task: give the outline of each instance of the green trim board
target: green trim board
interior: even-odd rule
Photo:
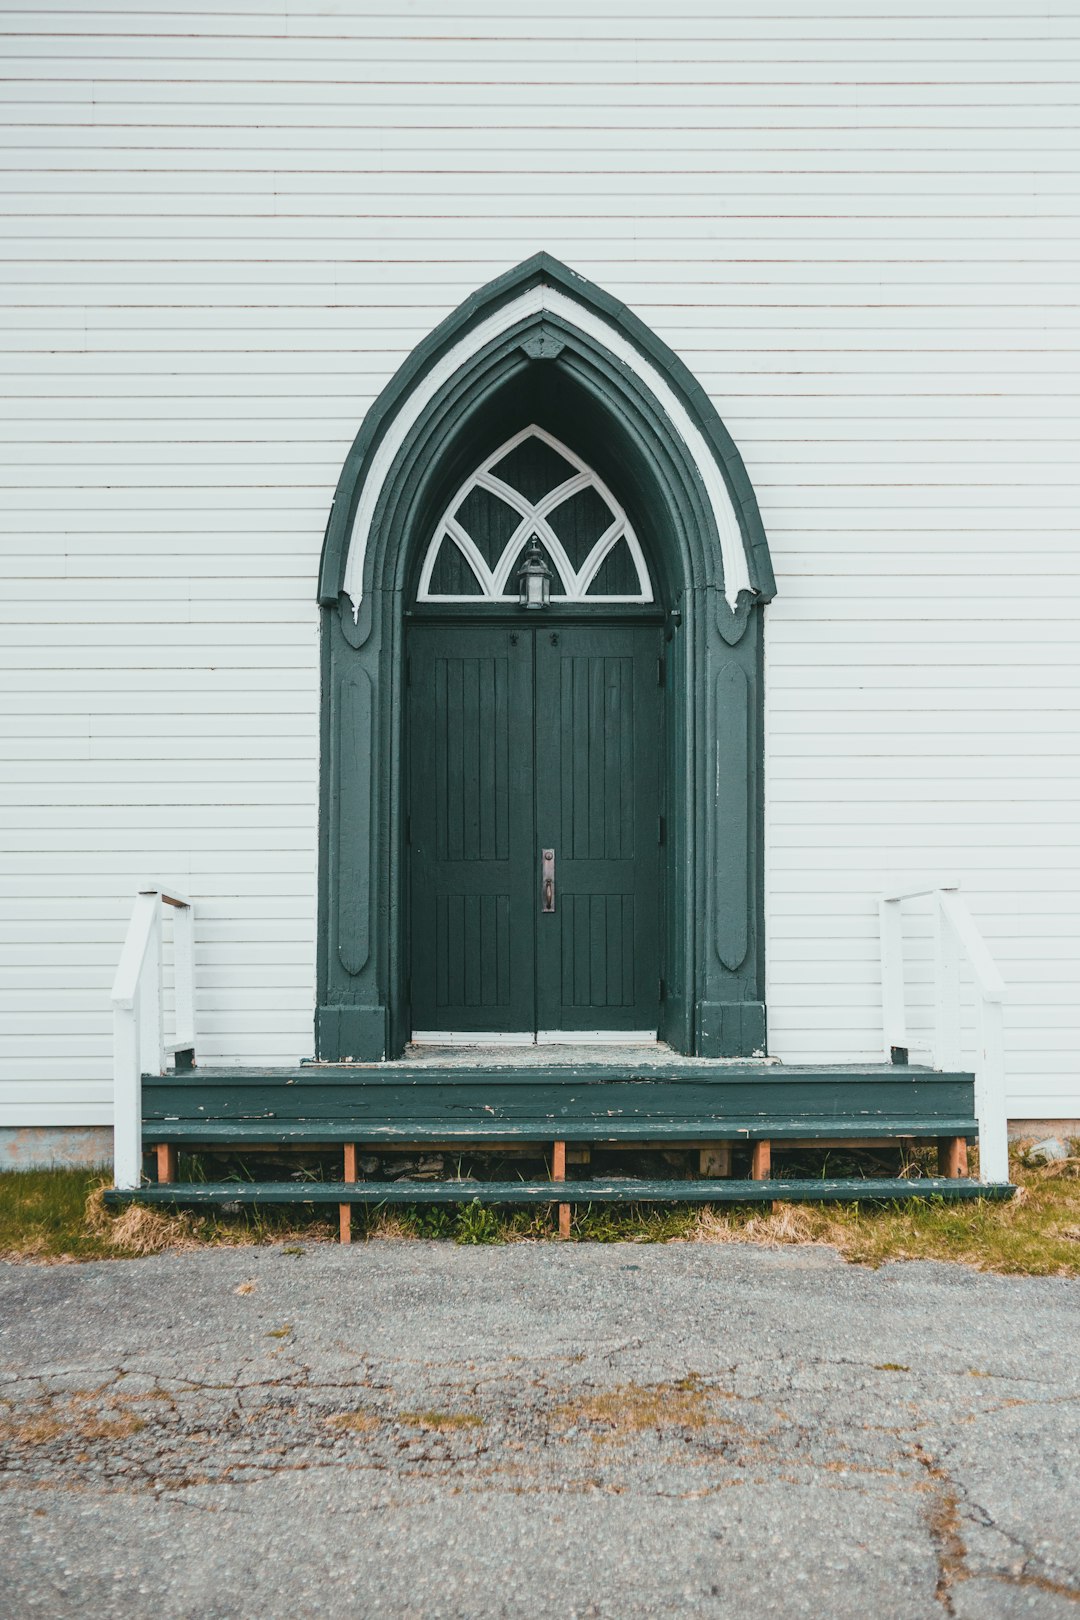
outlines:
[[[967,1178],[926,1177],[911,1181],[898,1178],[769,1179],[758,1180],[730,1179],[671,1180],[632,1178],[553,1181],[431,1181],[359,1182],[169,1183],[132,1190],[107,1189],[103,1197],[109,1206],[134,1202],[186,1206],[303,1204],[313,1206],[474,1203],[487,1205],[630,1204],[645,1202],[728,1204],[786,1202],[905,1202],[932,1198],[945,1200],[1008,1199],[1016,1192],[1012,1184],[982,1184]]]
[[[328,526],[321,574],[323,698],[316,1049],[321,1059],[385,1059],[401,1051],[412,1029],[409,977],[409,862],[405,828],[408,757],[406,631],[424,550],[452,492],[493,447],[533,422],[573,447],[619,496],[648,559],[664,633],[661,762],[660,984],[660,1035],[681,1053],[748,1057],[765,1051],[762,763],[762,606],[775,589],[756,501],[745,469],[709,401],[675,356],[620,304],[544,254],[478,292],[416,350],[371,410],[345,463]],[[645,378],[648,367],[661,370],[720,473],[737,517],[748,588],[729,603],[723,549],[708,478]],[[499,332],[449,374],[439,371],[462,338],[482,332],[489,316],[542,287],[574,303],[580,322],[542,310]],[[355,595],[344,593],[349,539],[367,477],[380,454],[386,460]],[[587,329],[590,312],[619,335],[614,348]],[[622,358],[626,344],[642,357],[640,368]]]

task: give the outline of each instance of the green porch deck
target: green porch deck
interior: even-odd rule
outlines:
[[[199,1069],[143,1079],[143,1141],[209,1145],[214,1142],[419,1144],[434,1141],[518,1142],[559,1138],[570,1142],[762,1140],[976,1136],[973,1076],[912,1066],[797,1066],[634,1054],[590,1060],[481,1059],[465,1048],[461,1054],[372,1064],[304,1064],[295,1068]]]
[[[909,1065],[784,1065],[768,1060],[735,1061],[684,1057],[653,1045],[628,1049],[415,1049],[400,1060],[377,1063],[303,1063],[293,1068],[202,1068],[174,1071],[143,1079],[143,1141],[174,1155],[176,1149],[347,1148],[391,1150],[435,1144],[484,1150],[517,1145],[665,1145],[707,1149],[727,1143],[757,1145],[753,1179],[704,1174],[696,1179],[582,1176],[565,1180],[374,1180],[180,1183],[175,1179],[109,1198],[196,1204],[231,1202],[373,1204],[386,1202],[587,1203],[679,1200],[698,1202],[1008,1196],[1008,1184],[990,1188],[960,1173],[956,1157],[950,1174],[918,1179],[846,1177],[808,1181],[778,1176],[770,1170],[770,1148],[866,1142],[936,1141],[940,1149],[977,1139],[973,1075]]]

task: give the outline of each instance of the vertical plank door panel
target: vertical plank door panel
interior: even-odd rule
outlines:
[[[659,1012],[659,695],[656,674],[661,632],[653,626],[592,623],[536,628],[536,843],[556,850],[556,912],[537,915],[536,937],[538,1025],[541,1030],[656,1030]]]
[[[412,1021],[414,1029],[516,1033],[535,1029],[534,941],[533,712],[532,646],[529,633],[474,624],[457,626],[425,625],[411,627],[409,704],[410,958]]]

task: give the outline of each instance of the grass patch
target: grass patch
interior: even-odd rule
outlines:
[[[413,1427],[432,1432],[449,1432],[483,1427],[483,1419],[476,1413],[457,1413],[429,1410],[422,1412],[403,1412],[398,1415],[398,1422],[405,1426]]]
[[[1018,1152],[1011,1163],[1018,1194],[1012,1201],[913,1199],[902,1204],[780,1205],[776,1211],[756,1206],[624,1205],[573,1208],[571,1241],[652,1243],[673,1241],[832,1245],[849,1261],[873,1266],[900,1259],[959,1261],[985,1270],[1030,1275],[1080,1275],[1080,1143],[1074,1143],[1072,1158],[1049,1166],[1033,1166]],[[296,1207],[237,1206],[198,1214],[132,1204],[114,1213],[103,1204],[104,1173],[83,1170],[11,1171],[0,1174],[0,1258],[40,1262],[130,1257],[210,1246],[280,1243],[283,1253],[302,1255],[302,1244],[334,1240],[337,1210],[306,1211]],[[554,1240],[555,1212],[545,1207],[500,1208],[468,1203],[462,1205],[355,1207],[354,1230],[358,1239],[419,1238],[474,1244]]]
[[[699,1241],[759,1242],[768,1244],[821,1243],[832,1245],[849,1261],[876,1266],[891,1260],[910,1259],[962,1262],[983,1270],[1026,1275],[1080,1275],[1080,1242],[1072,1234],[1080,1217],[1080,1156],[1046,1168],[1026,1166],[1017,1154],[1010,1170],[1019,1191],[1010,1201],[979,1200],[953,1203],[939,1197],[894,1205],[783,1205],[774,1213],[702,1210],[691,1235]]]
[[[0,1260],[56,1262],[139,1257],[159,1252],[191,1250],[214,1245],[254,1245],[300,1237],[307,1241],[329,1238],[336,1230],[336,1212],[305,1220],[304,1213],[293,1208],[242,1207],[234,1214],[213,1211],[202,1214],[132,1204],[114,1213],[103,1204],[103,1193],[111,1178],[107,1172],[79,1168],[0,1172]]]
[[[24,1419],[0,1418],[0,1447],[32,1447],[48,1444],[59,1439],[76,1439],[85,1442],[122,1440],[140,1432],[146,1427],[146,1419],[129,1411],[121,1410],[115,1415],[87,1409],[87,1402],[93,1398],[91,1393],[75,1394],[65,1400]],[[120,1404],[114,1400],[108,1404],[114,1409]]]
[[[372,1433],[379,1428],[379,1419],[370,1413],[359,1411],[337,1413],[326,1419],[327,1428],[354,1433]]]
[[[611,1435],[672,1428],[699,1429],[714,1420],[707,1403],[707,1392],[692,1378],[669,1385],[645,1386],[632,1383],[561,1405],[557,1410],[557,1417],[565,1424],[576,1426],[585,1425]]]

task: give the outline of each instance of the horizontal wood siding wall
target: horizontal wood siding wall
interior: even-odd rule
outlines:
[[[880,1046],[875,896],[882,881],[959,880],[1009,984],[1009,1089],[1014,1114],[1076,1114],[1080,1104],[1073,1023],[1079,902],[1073,757],[1078,726],[1076,493],[1076,8],[1071,4],[720,4],[562,3],[239,0],[41,0],[0,10],[4,326],[0,752],[2,1123],[95,1123],[109,1120],[109,985],[135,886],[161,876],[198,897],[200,1025],[208,1060],[286,1062],[312,1051],[318,686],[315,576],[328,502],[349,441],[373,397],[411,347],[473,287],[544,247],[628,302],[695,369],[741,448],[761,500],[781,591],[767,618],[767,878],[770,1046],[787,1060],[872,1059]]]

